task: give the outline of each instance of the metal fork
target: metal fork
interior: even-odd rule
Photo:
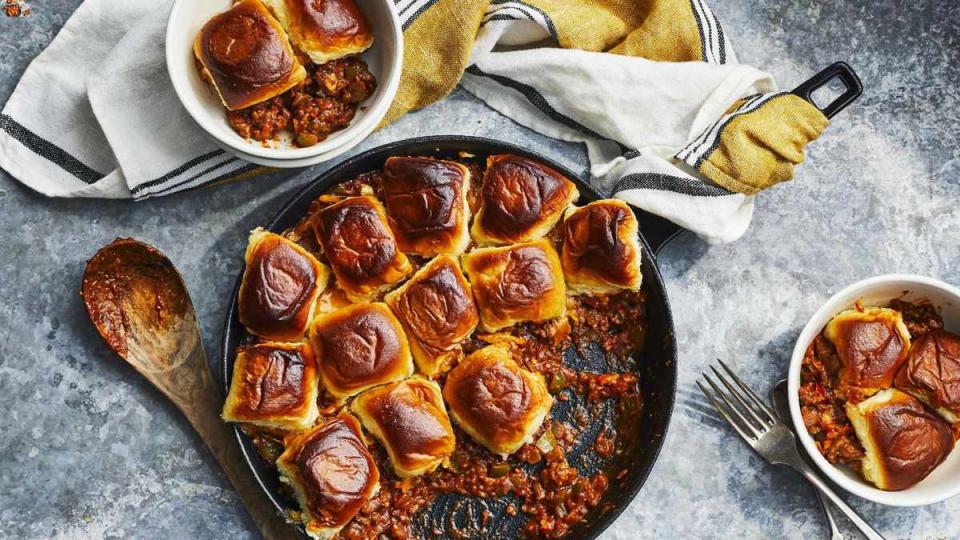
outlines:
[[[860,531],[870,540],[883,540],[882,536],[871,527],[826,484],[799,454],[794,434],[758,396],[722,361],[718,360],[723,372],[710,365],[711,370],[725,391],[706,373],[702,374],[710,390],[698,381],[697,385],[719,413],[755,451],[771,463],[791,467],[800,473],[843,512]]]

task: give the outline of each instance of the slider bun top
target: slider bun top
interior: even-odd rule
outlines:
[[[466,195],[470,188],[471,177],[469,169],[460,163],[423,157],[389,157],[386,162],[383,173],[383,193],[388,217],[402,251],[428,257],[444,253],[458,255],[465,250],[470,241],[469,228],[470,210]]]
[[[824,331],[824,336],[835,346],[841,365],[840,379],[842,383],[863,389],[880,389],[890,387],[900,366],[906,361],[910,346],[910,336],[900,312],[889,308],[870,307],[863,310],[852,309],[841,312],[830,321]]]
[[[337,284],[352,302],[367,302],[375,299],[409,274],[413,268],[409,260],[399,249],[394,235],[388,223],[383,205],[373,196],[353,196],[321,209],[312,219],[316,236],[337,279]]]
[[[904,392],[894,389],[886,389],[857,404],[848,403],[846,407],[848,416],[865,451],[862,467],[864,477],[881,489],[895,491],[906,489],[918,483],[946,459],[954,444],[951,427],[943,419],[917,399]]]
[[[239,319],[249,332],[267,340],[282,341],[294,341],[302,338],[311,319],[320,293],[326,288],[330,271],[311,254],[297,244],[281,236],[258,228],[251,233],[245,255],[246,264],[238,296]]]
[[[361,53],[372,45],[374,37],[366,18],[354,0],[264,0],[288,33],[293,44],[317,65],[346,56]]]
[[[194,52],[203,69],[204,73],[212,83],[226,108],[231,111],[246,108],[279,95],[305,80],[306,71],[297,58],[281,25],[259,0],[241,0],[226,11],[211,18],[202,28],[194,41]]]
[[[449,372],[443,390],[452,417],[471,437],[494,453],[504,457],[517,451],[524,445],[531,442],[550,410],[553,400],[547,389],[543,375],[523,369],[514,361],[508,350],[494,344],[474,352]]]
[[[471,230],[474,240],[480,244],[505,244],[535,240],[546,235],[561,218],[567,207],[580,196],[574,183],[558,172],[540,163],[517,155],[506,154],[489,156],[480,193],[479,208]]]
[[[960,336],[941,329],[937,329],[925,334],[913,342],[907,361],[898,373],[895,382],[897,387],[914,395],[935,408],[952,422],[956,422],[960,416]]]
[[[347,413],[342,413],[335,418],[298,435],[288,445],[276,463],[282,480],[291,486],[303,512],[302,519],[307,533],[314,539],[325,540],[333,537],[358,513],[365,502],[379,490],[379,471],[366,445],[357,419]]]
[[[559,257],[550,241],[543,239],[537,241],[503,247],[479,248],[463,256],[463,266],[469,278],[480,311],[481,329],[486,332],[495,332],[522,322],[532,321],[537,322],[564,316],[566,312],[566,288]]]
[[[621,290],[638,290],[642,283],[642,262],[637,219],[625,202],[614,199],[593,201],[581,208],[569,208],[564,221],[561,258],[567,285],[572,292],[592,294],[615,293]]]

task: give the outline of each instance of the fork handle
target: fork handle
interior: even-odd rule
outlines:
[[[790,463],[789,465],[798,471],[805,477],[839,509],[859,530],[863,534],[870,540],[884,540],[884,538],[876,531],[854,510],[845,503],[806,463],[801,461],[800,463]]]

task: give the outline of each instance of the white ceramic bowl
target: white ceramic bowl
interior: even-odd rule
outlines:
[[[375,93],[363,103],[349,126],[332,134],[325,140],[311,147],[299,148],[285,140],[266,147],[258,141],[248,141],[234,132],[227,122],[224,108],[215,92],[202,80],[196,67],[193,46],[196,35],[211,17],[228,9],[232,4],[232,0],[175,0],[168,21],[166,37],[166,58],[169,75],[178,97],[189,114],[214,143],[233,155],[259,164],[276,167],[301,167],[315,164],[342,154],[366,138],[378,125],[390,107],[399,85],[403,54],[403,38],[400,24],[391,0],[356,0],[368,19],[374,34],[374,45],[362,54],[378,84]]]
[[[943,463],[921,482],[908,489],[894,492],[877,489],[850,470],[832,465],[820,454],[813,439],[807,432],[802,419],[798,394],[802,359],[808,346],[834,315],[853,306],[859,298],[867,306],[884,305],[893,298],[903,298],[907,300],[928,299],[941,310],[946,329],[955,332],[960,331],[960,289],[935,279],[913,275],[891,274],[863,280],[847,287],[830,298],[813,316],[802,331],[793,351],[788,376],[788,390],[790,410],[793,423],[803,447],[816,465],[835,483],[849,492],[874,502],[894,506],[918,506],[937,503],[960,493],[960,450],[957,446]]]

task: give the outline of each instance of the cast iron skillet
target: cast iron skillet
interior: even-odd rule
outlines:
[[[673,407],[677,378],[677,355],[672,315],[656,259],[658,251],[681,230],[669,221],[634,208],[640,226],[640,240],[643,246],[643,288],[646,292],[646,337],[644,346],[634,357],[643,404],[636,428],[637,439],[624,454],[603,461],[593,449],[594,440],[604,424],[609,424],[613,413],[612,407],[606,407],[602,420],[591,425],[578,436],[577,443],[567,453],[568,460],[584,474],[590,475],[601,470],[615,471],[626,470],[626,474],[612,481],[600,506],[569,533],[571,538],[594,539],[616,519],[637,495],[649,475],[663,444]],[[580,192],[578,206],[604,197],[576,173],[546,157],[517,146],[488,139],[463,136],[435,136],[398,141],[362,153],[328,170],[293,197],[266,228],[279,233],[294,226],[307,212],[310,203],[337,183],[354,178],[362,173],[382,168],[389,156],[416,155],[456,159],[461,151],[484,158],[490,154],[512,153],[528,157],[550,166],[574,181]],[[438,497],[415,521],[415,531],[424,537],[433,536],[432,531],[447,531],[452,521],[461,530],[472,530],[486,538],[518,538],[528,517],[520,511],[513,518],[504,511],[510,498],[479,500],[453,495]],[[794,93],[812,102],[811,94],[832,79],[841,78],[847,90],[822,110],[830,118],[857,98],[862,90],[858,78],[846,64],[838,62],[827,68],[796,89]],[[283,512],[291,505],[278,492],[279,480],[276,472],[264,466],[251,442],[237,427],[235,433],[252,473],[278,510]],[[245,332],[239,322],[236,300],[242,276],[242,270],[232,294],[222,342],[222,372],[225,383],[231,380],[236,347],[240,344]],[[597,347],[589,349],[584,357],[572,349],[564,352],[564,362],[579,370],[608,371],[602,350]],[[568,421],[574,400],[554,403],[551,417]],[[477,528],[482,509],[493,515],[482,532]]]
[[[671,313],[654,254],[678,229],[651,215],[638,211],[643,247],[643,286],[647,293],[647,337],[645,346],[635,359],[644,406],[637,428],[639,439],[629,452],[616,460],[615,470],[626,469],[627,473],[621,480],[612,480],[606,495],[607,511],[594,513],[572,532],[572,537],[593,538],[599,535],[629,504],[644,483],[661,449],[672,410],[677,376],[676,351]],[[457,136],[419,138],[392,143],[365,152],[329,170],[308,185],[286,204],[267,228],[278,233],[295,225],[306,213],[311,202],[334,185],[363,173],[381,168],[388,157],[396,155],[418,155],[453,158],[461,151],[484,157],[491,154],[511,153],[529,157],[550,166],[575,182],[580,192],[579,205],[604,197],[577,174],[550,159],[516,146],[487,139]],[[455,519],[459,528],[469,528],[481,508],[473,505],[484,504],[493,516],[486,526],[486,537],[516,538],[527,518],[522,512],[511,518],[503,510],[508,503],[507,499],[465,502],[463,497],[449,495],[440,497],[424,512],[419,526],[426,534],[435,527],[446,531],[450,519]],[[237,437],[253,473],[273,503],[282,511],[290,506],[278,493],[279,480],[276,473],[263,465],[250,441],[238,428]],[[231,381],[235,351],[245,333],[238,320],[236,300],[240,282],[239,276],[232,296],[223,338],[222,361],[224,381]],[[596,422],[580,435],[577,446],[568,453],[568,459],[584,473],[595,473],[604,465],[592,449],[594,440],[602,425]],[[602,351],[598,347],[589,349],[586,359],[569,350],[564,355],[568,365],[593,371],[607,371]],[[553,413],[554,419],[570,413],[571,403],[556,402]],[[649,228],[657,233],[652,245],[644,233]],[[605,415],[608,421],[614,411],[610,406]]]

